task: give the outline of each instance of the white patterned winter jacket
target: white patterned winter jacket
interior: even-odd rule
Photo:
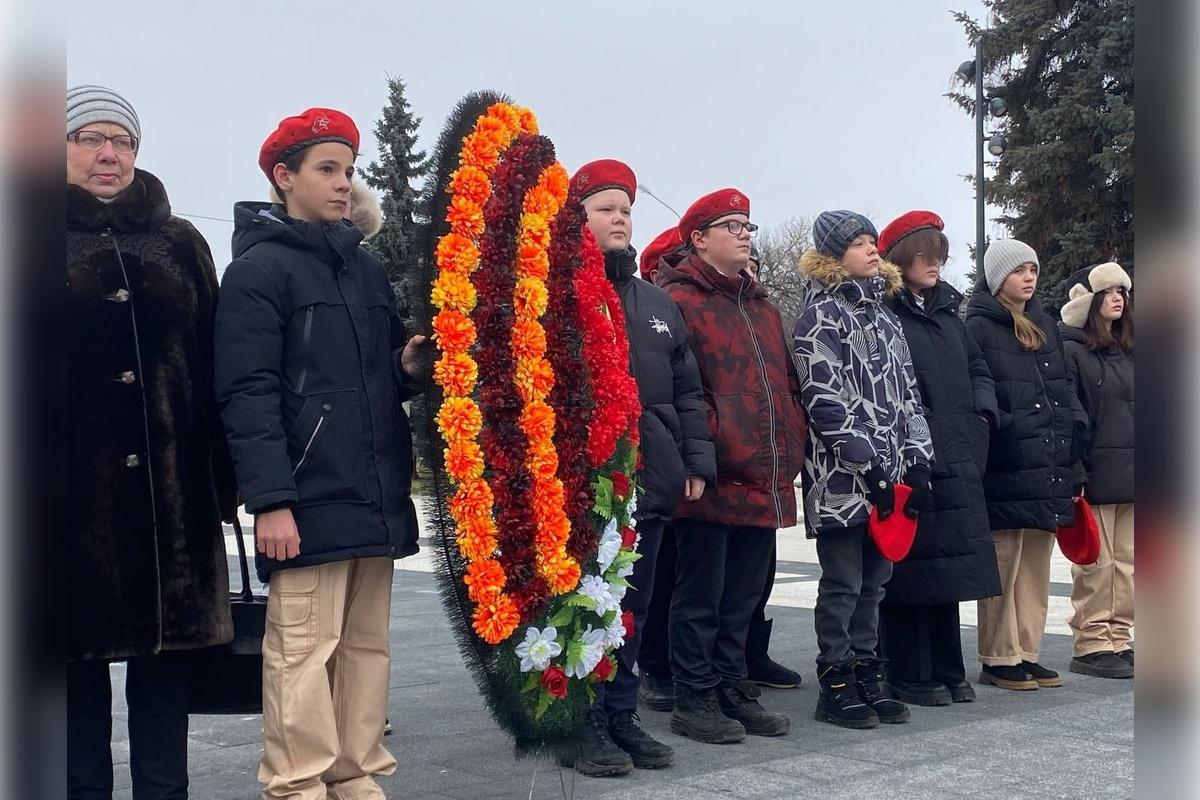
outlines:
[[[908,347],[899,321],[882,301],[886,295],[896,292],[902,284],[898,267],[882,261],[878,277],[851,280],[839,261],[811,249],[801,257],[799,267],[811,280],[807,308],[795,324],[793,350],[801,386],[801,398],[810,426],[803,477],[805,523],[809,536],[866,523],[871,508],[863,475],[875,463],[895,481],[901,481],[910,466],[931,464],[934,454]]]

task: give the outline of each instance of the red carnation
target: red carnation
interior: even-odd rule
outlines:
[[[540,681],[543,687],[552,698],[557,699],[562,699],[566,697],[568,686],[568,678],[561,668],[557,666],[550,666],[542,673]]]
[[[633,527],[626,526],[621,530],[622,540],[622,547],[626,549],[633,549],[636,543],[636,531]]]
[[[630,610],[625,610],[622,614],[622,621],[625,631],[625,637],[628,638],[633,637],[635,632],[635,622],[633,612]]]
[[[606,682],[615,671],[615,667],[612,660],[606,656],[601,658],[590,675],[595,678],[596,682]]]
[[[619,498],[624,498],[628,496],[630,485],[628,477],[623,472],[613,472],[611,478],[614,489],[614,495]]]

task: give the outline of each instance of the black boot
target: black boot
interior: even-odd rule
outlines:
[[[1134,666],[1119,655],[1108,651],[1099,651],[1084,656],[1072,658],[1068,669],[1072,672],[1096,677],[1122,679],[1134,677]]]
[[[635,712],[626,711],[615,714],[609,724],[609,734],[615,744],[631,756],[634,766],[641,769],[654,769],[669,766],[673,760],[674,752],[671,747],[652,738],[637,724],[640,720]]]
[[[721,711],[728,717],[741,723],[747,734],[761,736],[781,736],[790,732],[790,720],[784,714],[766,711],[756,699],[757,691],[740,684],[722,684],[717,690]]]
[[[817,721],[829,722],[842,727],[857,729],[875,728],[881,723],[875,711],[860,698],[855,683],[854,671],[848,665],[824,667],[819,673],[820,695],[818,699],[814,716]]]
[[[637,695],[640,702],[649,709],[657,711],[671,711],[673,706],[673,697],[674,687],[671,677],[660,677],[643,671],[640,676],[640,682]]]
[[[956,679],[945,684],[954,703],[962,703],[975,702],[976,698],[976,694],[972,685],[966,679]]]
[[[1040,688],[1055,688],[1063,686],[1063,682],[1061,676],[1055,671],[1047,668],[1035,662],[1022,661],[1021,666],[1037,683]]]
[[[863,660],[856,663],[855,670],[858,693],[862,700],[876,712],[880,722],[892,724],[906,722],[910,717],[910,711],[904,704],[897,700],[887,697],[883,691],[883,684],[886,680],[885,671],[885,661],[876,658]]]
[[[602,712],[594,708],[587,711],[580,735],[580,740],[573,752],[569,751],[561,756],[559,762],[562,766],[573,767],[581,774],[592,777],[605,777],[626,775],[633,771],[634,765],[630,755],[614,743],[609,734],[607,723]]]
[[[749,680],[758,685],[783,689],[800,687],[801,674],[775,662],[769,657],[768,649],[773,620],[767,620],[761,624],[750,624],[746,647],[746,659]]]
[[[891,696],[905,703],[926,706],[943,706],[950,705],[952,701],[951,693],[947,686],[937,681],[904,681],[889,676],[887,687]]]
[[[730,744],[745,741],[746,731],[741,723],[728,717],[722,711],[714,688],[698,692],[682,686],[677,686],[670,726],[672,732],[703,742],[713,744]]]

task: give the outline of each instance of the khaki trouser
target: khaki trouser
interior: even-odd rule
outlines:
[[[1111,504],[1091,506],[1100,533],[1101,553],[1096,563],[1086,566],[1072,565],[1073,587],[1071,599],[1075,612],[1069,622],[1074,637],[1074,656],[1078,657],[1097,652],[1121,652],[1131,648],[1131,629],[1134,623],[1134,504]]]
[[[1048,611],[1051,554],[1055,539],[1053,533],[1036,529],[994,530],[993,535],[1003,595],[978,601],[978,647],[980,663],[989,666],[1017,666],[1023,661],[1037,662]]]
[[[371,558],[277,571],[271,576],[263,650],[263,706],[264,752],[259,770],[264,800],[380,800],[385,796],[372,776],[394,773],[397,762],[381,744],[388,700],[390,658],[388,638],[393,561],[388,558]]]

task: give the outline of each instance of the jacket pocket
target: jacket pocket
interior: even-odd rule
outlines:
[[[656,405],[643,410],[640,422],[640,433],[643,470],[639,474],[639,483],[644,495],[644,500],[639,499],[639,514],[647,513],[669,518],[682,496],[687,473],[680,451],[681,445],[681,435],[675,410],[672,406]]]
[[[293,459],[293,478],[296,484],[300,506],[334,502],[368,502],[365,487],[365,459],[360,400],[356,389],[315,393],[305,398],[290,437]]]
[[[760,418],[760,398],[757,394],[712,395],[716,418],[716,430],[714,438],[718,479],[720,483],[755,483],[769,479],[762,468],[763,455],[761,451],[764,444],[767,422]],[[771,457],[768,452],[766,459]]]

